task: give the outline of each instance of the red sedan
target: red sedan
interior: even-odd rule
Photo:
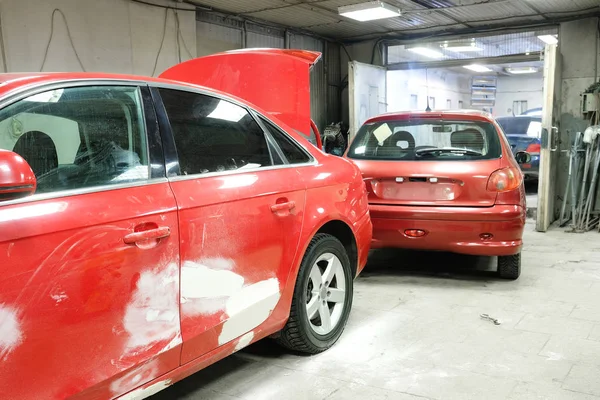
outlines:
[[[373,247],[390,247],[453,252],[471,255],[498,256],[498,270],[501,277],[515,279],[520,275],[522,239],[526,217],[525,194],[522,174],[508,143],[498,124],[488,114],[474,111],[450,112],[418,112],[392,113],[369,119],[359,130],[346,155],[360,167],[369,191],[369,204],[373,225]]]
[[[98,74],[0,74],[0,397],[5,400],[144,398],[269,334],[289,349],[315,354],[331,347],[341,335],[352,305],[353,281],[365,265],[372,232],[365,187],[359,169],[349,161],[322,153],[303,136],[310,131],[308,70],[320,54],[305,52],[245,52],[221,55],[209,60],[197,59],[169,71],[172,80]],[[276,86],[289,78],[289,84],[263,99],[242,81],[248,76],[269,72]],[[219,91],[218,82],[232,83],[239,98]],[[204,79],[211,88],[189,84]],[[242,98],[253,98],[254,106]]]

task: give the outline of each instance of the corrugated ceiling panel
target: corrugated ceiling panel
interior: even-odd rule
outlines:
[[[335,23],[340,19],[334,16],[333,17],[323,12],[313,11],[307,8],[300,6],[291,7],[271,10],[251,14],[252,17],[270,21],[287,26],[300,27],[307,27],[324,24]]]
[[[407,13],[399,17],[381,21],[382,26],[391,30],[400,30],[420,27],[445,25],[455,23],[452,19],[446,17],[439,13]]]
[[[600,7],[600,1],[596,0],[568,0],[570,1],[562,0],[528,0],[530,4],[542,12],[551,14],[552,12],[573,11],[577,11],[584,10],[588,8],[596,7]]]
[[[343,21],[333,24],[329,24],[311,27],[311,30],[318,34],[325,36],[342,39],[344,38],[348,38],[375,33],[382,33],[387,31],[383,28],[376,25],[361,25]]]
[[[235,13],[244,13],[268,8],[285,6],[294,1],[272,0],[250,0],[252,1],[244,0],[192,0],[191,2],[199,6],[209,7],[224,11]]]
[[[469,21],[490,20],[500,18],[511,17],[536,14],[521,1],[513,1],[511,2],[505,2],[497,4],[489,4],[450,9],[443,12],[461,21],[465,20]]]

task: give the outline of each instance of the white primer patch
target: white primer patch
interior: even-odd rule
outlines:
[[[271,278],[245,287],[241,290],[229,298],[226,304],[226,309],[229,319],[224,323],[222,331],[219,337],[219,344],[222,345],[248,332],[258,326],[267,319],[277,304],[280,298],[279,283],[276,278]]]
[[[131,371],[110,383],[110,387],[111,393],[115,396],[125,393],[139,386],[145,382],[149,382],[157,377],[159,373],[159,364],[156,358],[149,362],[131,370]]]
[[[171,380],[166,380],[164,381],[158,382],[145,388],[137,389],[130,392],[118,398],[118,400],[139,400],[144,399],[158,393],[171,385]]]
[[[177,264],[171,263],[165,269],[158,272],[152,271],[142,272],[131,300],[126,309],[124,318],[123,325],[129,336],[126,344],[125,355],[139,354],[158,342],[169,340],[169,345],[163,351],[170,349],[181,343],[178,299],[177,294],[179,289],[178,270]]]
[[[254,337],[254,332],[251,331],[241,337],[238,342],[235,348],[236,351],[240,350],[249,345]]]
[[[0,360],[2,359],[15,349],[23,340],[23,335],[21,329],[20,323],[17,316],[17,311],[13,308],[0,303]]]
[[[57,304],[62,302],[63,301],[68,299],[68,295],[64,292],[59,292],[61,293],[51,294],[50,296]]]
[[[231,271],[234,266],[233,261],[222,258],[214,258],[210,259],[204,259],[197,263],[189,261],[183,263],[181,274],[181,296],[182,312],[186,315],[203,315],[216,313],[225,309],[227,299],[242,289],[244,282],[243,277]]]

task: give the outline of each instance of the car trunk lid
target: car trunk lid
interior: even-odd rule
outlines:
[[[390,205],[433,206],[468,207],[489,207],[494,205],[497,193],[487,190],[487,186],[490,175],[501,166],[499,159],[486,160],[455,162],[413,161],[403,161],[355,160],[362,172],[369,191],[369,200],[370,204]]]

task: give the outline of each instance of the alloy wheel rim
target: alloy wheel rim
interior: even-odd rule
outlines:
[[[309,323],[313,331],[320,335],[326,335],[332,332],[337,326],[341,320],[345,305],[346,295],[346,286],[345,273],[342,264],[338,257],[331,253],[324,253],[316,260],[311,269],[306,290],[306,307]]]

